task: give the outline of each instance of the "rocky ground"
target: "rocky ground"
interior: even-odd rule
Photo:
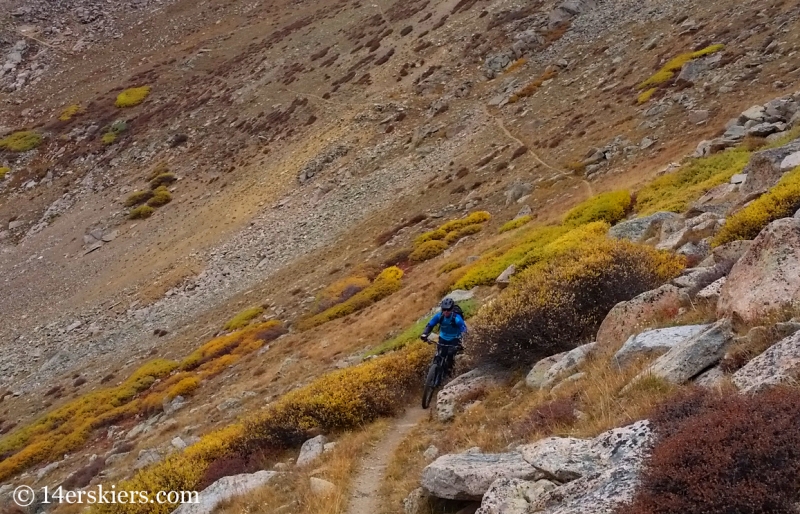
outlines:
[[[429,214],[426,226],[482,208],[504,222],[525,211],[544,221],[556,219],[570,206],[597,192],[637,185],[666,170],[675,170],[686,154],[707,155],[758,136],[774,141],[798,122],[796,89],[800,76],[800,7],[789,3],[592,0],[560,2],[473,1],[289,2],[146,0],[128,2],[0,0],[0,138],[27,128],[45,136],[40,147],[20,154],[0,149],[0,168],[10,168],[0,183],[0,297],[2,354],[0,378],[3,417],[22,424],[43,412],[47,389],[82,375],[94,389],[106,375],[133,367],[151,355],[182,356],[215,333],[234,312],[255,303],[268,305],[267,316],[291,322],[306,312],[316,291],[361,262],[376,264],[423,228],[405,229],[386,244],[376,244],[376,236],[419,213]],[[776,178],[759,170],[704,197],[696,217],[656,215],[614,228],[624,237],[683,253],[696,265],[671,292],[710,302],[731,295],[723,277],[737,273],[733,258],[710,256],[706,240],[722,227],[723,211]],[[128,220],[124,200],[161,164],[176,174],[172,202],[147,220]],[[677,54],[723,44],[724,50],[694,60],[647,102],[638,103],[639,85]],[[114,99],[125,87],[151,85],[148,100],[131,109],[114,108]],[[734,299],[721,300],[727,310],[745,316]],[[58,119],[70,104],[81,108],[71,119]],[[100,137],[112,131],[120,135],[114,144],[104,144]],[[516,481],[496,488],[525,488]]]

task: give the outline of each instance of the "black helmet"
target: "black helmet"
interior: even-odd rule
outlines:
[[[452,310],[455,304],[455,303],[452,298],[444,298],[441,303],[441,309],[444,310]]]

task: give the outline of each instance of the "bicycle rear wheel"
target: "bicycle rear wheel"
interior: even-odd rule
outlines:
[[[430,365],[425,383],[422,400],[422,408],[426,410],[429,406],[435,390],[437,377],[439,370],[438,364],[434,362]]]

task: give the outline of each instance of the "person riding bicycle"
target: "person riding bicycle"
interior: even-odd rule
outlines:
[[[435,327],[439,324],[439,339],[438,344],[446,353],[446,359],[448,372],[452,367],[455,355],[462,349],[462,336],[469,330],[461,314],[460,309],[451,298],[445,298],[441,303],[441,312],[435,314],[426,326],[420,338],[425,342],[429,342],[428,337]]]

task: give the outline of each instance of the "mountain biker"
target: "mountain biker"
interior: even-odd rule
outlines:
[[[426,326],[420,338],[425,342],[429,342],[428,337],[434,328],[439,324],[439,339],[438,344],[446,353],[446,367],[449,371],[452,367],[455,355],[462,349],[462,336],[469,330],[461,314],[461,310],[451,298],[445,298],[441,303],[441,312],[435,314]]]

